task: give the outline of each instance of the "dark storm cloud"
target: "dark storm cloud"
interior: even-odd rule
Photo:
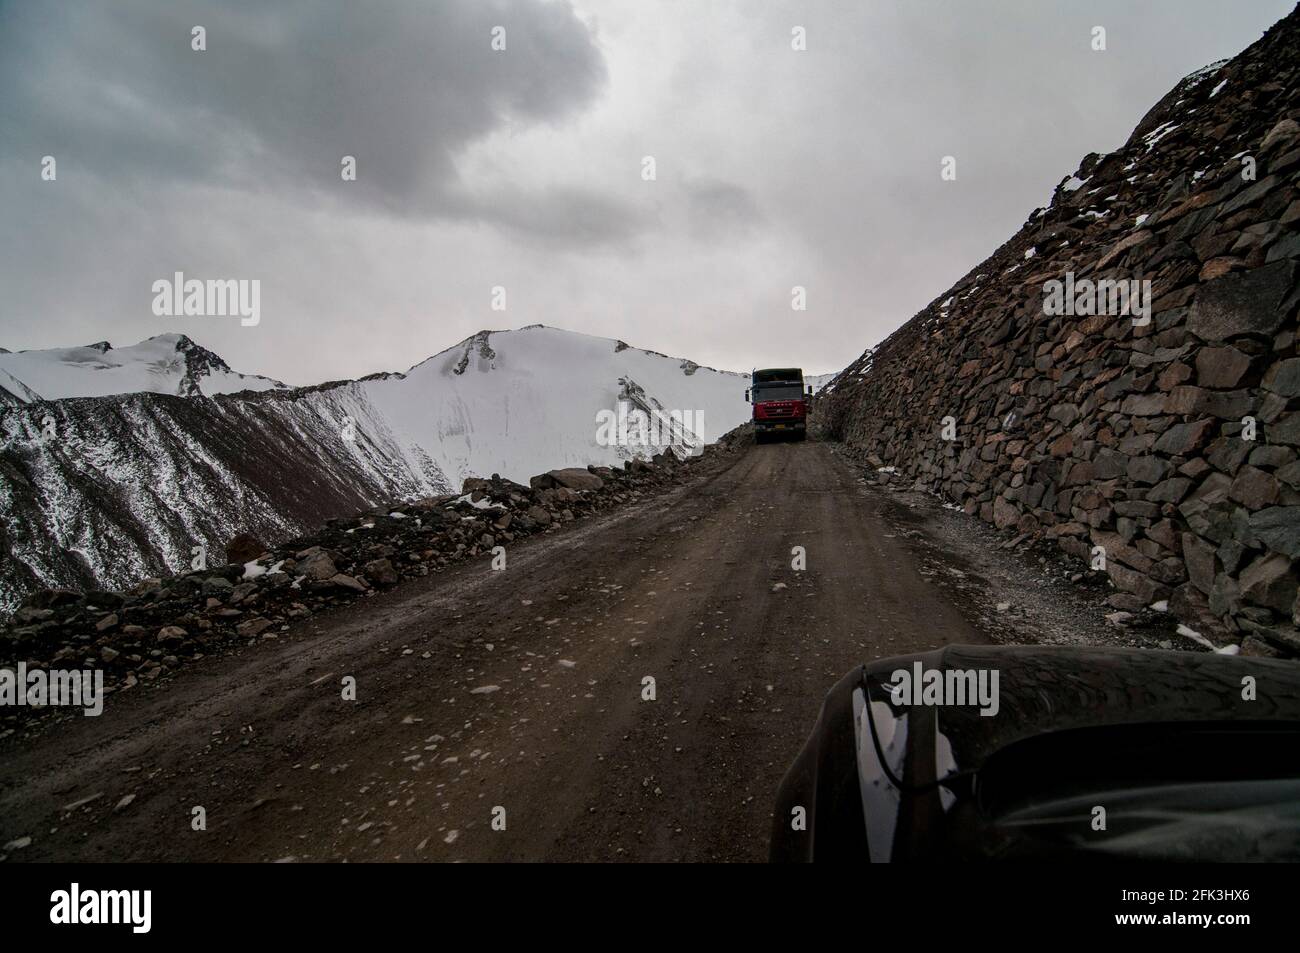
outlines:
[[[7,5],[0,14],[0,83],[5,134],[0,143],[0,157],[35,162],[44,154],[114,185],[149,188],[178,181],[250,191],[310,190],[339,193],[341,157],[356,156],[359,177],[349,187],[349,201],[361,199],[389,214],[475,216],[474,199],[458,192],[457,157],[471,144],[511,124],[560,123],[591,105],[606,83],[606,67],[586,27],[566,4],[531,0],[441,0],[429,3],[304,0],[215,2],[139,0],[53,2]],[[517,211],[514,219],[539,221],[555,209],[556,198],[545,194],[536,213]],[[628,212],[574,189],[569,199],[597,204],[609,218]],[[191,50],[191,28],[205,27],[207,50]],[[506,51],[490,48],[491,30],[505,28]]]

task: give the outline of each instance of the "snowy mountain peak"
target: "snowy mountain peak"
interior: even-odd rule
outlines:
[[[165,333],[125,348],[114,348],[107,340],[79,347],[0,353],[0,400],[8,404],[79,397],[96,397],[145,392],[187,397],[210,396],[247,390],[259,391],[285,388],[284,384],[265,377],[235,373],[219,356],[196,343],[185,334]]]
[[[616,354],[629,351],[673,362],[684,375],[689,376],[700,370],[736,377],[749,376],[701,365],[689,359],[672,357],[657,351],[635,347],[624,341],[577,332],[537,323],[514,329],[483,329],[450,348],[433,355],[410,369],[408,374],[431,363],[447,363],[449,372],[458,376],[472,368],[481,372],[490,372],[497,368],[498,351],[504,346],[534,350],[538,355],[547,354],[560,359],[563,353],[572,350],[585,356],[610,349]]]
[[[457,374],[463,374],[469,365],[473,353],[477,352],[478,359],[477,370],[482,371],[488,371],[495,368],[494,360],[496,355],[489,342],[491,336],[494,332],[483,329],[457,346],[465,349],[453,372]],[[541,327],[541,324],[530,327]]]
[[[680,456],[716,439],[749,418],[748,377],[586,334],[537,325],[515,330],[481,331],[408,370],[288,389],[271,380],[235,375],[219,357],[182,335],[160,335],[129,348],[73,348],[0,355],[0,465],[16,476],[0,483],[0,609],[36,585],[125,586],[148,574],[186,567],[197,540],[216,552],[239,531],[277,540],[382,501],[415,499],[458,491],[466,478],[498,473],[519,483],[552,468],[613,465],[667,451]],[[164,400],[158,394],[213,397],[194,401]],[[41,439],[52,417],[59,440]],[[100,397],[92,401],[58,401],[64,396]]]

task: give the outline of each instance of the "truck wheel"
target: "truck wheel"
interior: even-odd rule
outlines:
[[[766,443],[766,433],[758,429],[755,433],[755,442],[758,444],[762,444]]]
[[[800,442],[806,441],[807,437],[806,431],[799,431],[795,439]]]

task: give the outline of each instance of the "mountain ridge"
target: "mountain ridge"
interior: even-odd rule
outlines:
[[[535,473],[566,466],[620,465],[668,449],[679,455],[718,438],[748,417],[747,375],[704,368],[684,358],[668,358],[595,336],[534,325],[528,329],[478,332],[405,371],[303,386],[204,394],[201,384],[224,372],[221,359],[189,341],[199,386],[177,394],[147,390],[122,395],[71,397],[0,405],[0,547],[0,609],[38,586],[123,587],[142,577],[187,567],[195,545],[217,555],[236,533],[254,532],[269,542],[312,529],[327,517],[347,515],[383,500],[412,499],[455,492],[467,478],[498,474],[524,482]],[[620,407],[692,412],[692,427],[669,428],[672,446],[599,444],[596,415]],[[167,391],[184,376],[175,372],[165,382]]]
[[[286,385],[268,377],[235,373],[223,359],[183,333],[163,333],[123,348],[114,348],[107,340],[80,347],[39,349],[0,353],[0,386],[8,395],[7,401],[25,403],[83,397],[102,397],[141,392],[161,393],[187,397],[206,396],[248,390],[285,389]]]

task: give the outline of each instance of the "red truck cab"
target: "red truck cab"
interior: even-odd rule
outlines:
[[[787,435],[796,440],[806,440],[807,415],[812,394],[811,387],[805,389],[801,368],[770,368],[753,371],[751,387],[745,395],[753,407],[752,418],[755,428],[756,442],[765,444],[770,438]]]

